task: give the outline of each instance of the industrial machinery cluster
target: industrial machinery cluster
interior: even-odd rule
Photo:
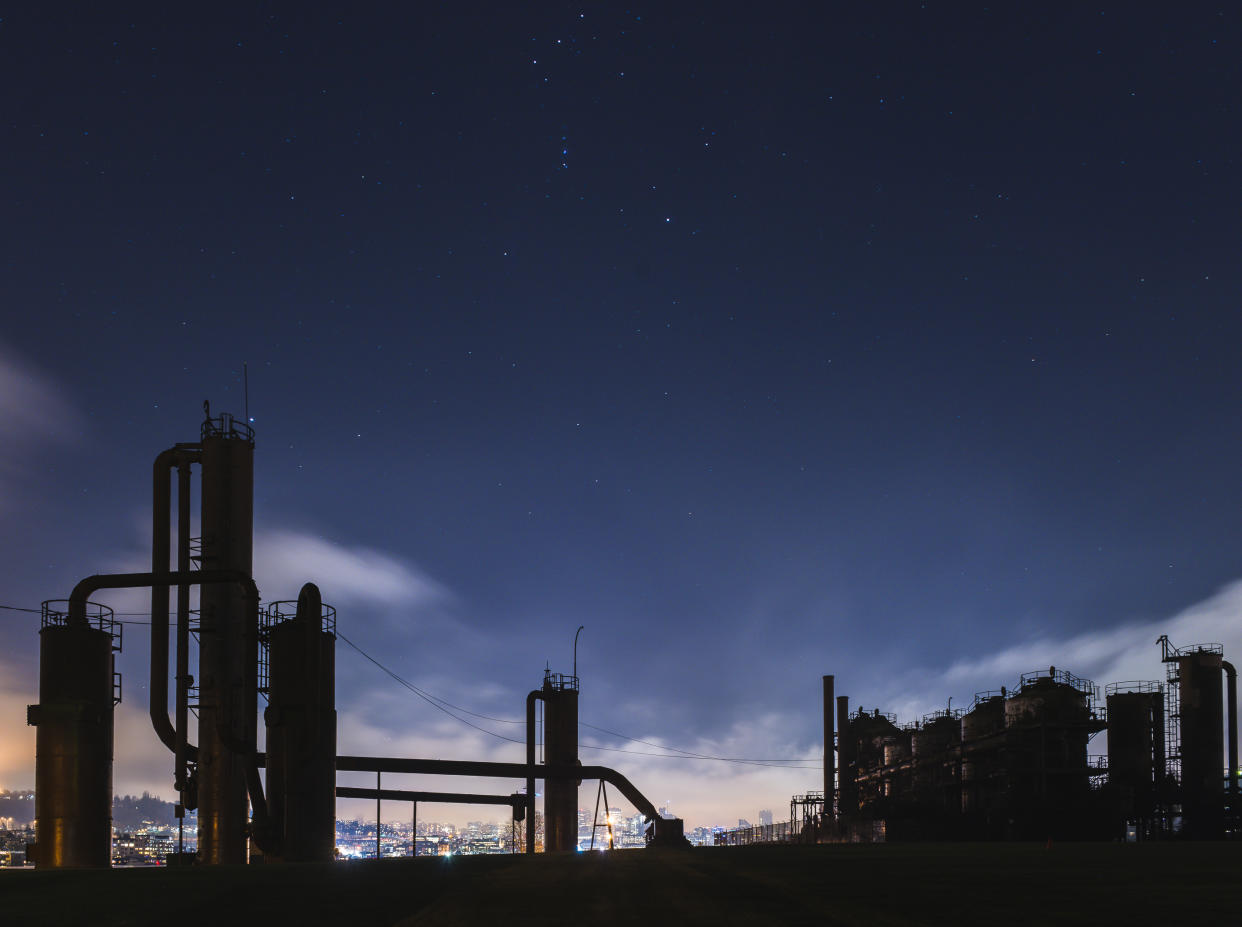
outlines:
[[[1166,680],[1109,683],[1102,704],[1097,684],[1055,667],[1023,674],[1015,687],[977,693],[969,708],[936,710],[914,723],[899,725],[895,716],[876,709],[849,709],[849,696],[834,697],[835,677],[824,676],[825,789],[793,797],[790,818],[803,840],[842,841],[921,839],[1219,839],[1236,834],[1239,805],[1236,672],[1217,643],[1176,648],[1163,636],[1159,641]],[[1107,731],[1107,754],[1089,754],[1089,741]]]
[[[409,802],[415,823],[420,802],[508,805],[514,821],[535,820],[536,780],[543,780],[546,851],[570,851],[577,846],[577,793],[582,779],[612,784],[646,818],[649,844],[685,846],[682,820],[665,816],[616,769],[578,765],[578,676],[545,672],[542,686],[526,698],[526,763],[337,755],[335,681],[336,610],[322,602],[316,585],[305,583],[295,600],[262,604],[252,575],[254,432],[249,423],[227,414],[213,417],[206,403],[198,442],[176,444],[155,457],[153,479],[152,567],[149,573],[90,575],[78,583],[68,599],[44,602],[41,621],[39,703],[28,707],[28,723],[36,726],[36,841],[32,855],[37,868],[106,868],[110,865],[114,710],[121,697],[121,680],[114,670],[114,655],[123,645],[122,627],[109,607],[89,600],[100,589],[149,588],[151,592],[150,718],[156,734],[170,752],[178,815],[197,809],[197,849],[192,861],[206,865],[334,859],[336,797]],[[503,795],[381,788],[383,773],[477,777],[524,782],[526,789]],[[336,786],[337,771],[373,772],[376,788]],[[176,593],[172,711],[169,702],[170,594]],[[544,763],[535,763],[536,703],[544,706]],[[190,536],[194,472],[197,468],[200,536]],[[265,699],[266,753],[256,749],[260,699]],[[526,851],[534,852],[535,827],[526,827]],[[172,475],[176,471],[176,516],[174,521]],[[191,673],[191,656],[197,650],[197,674]],[[198,587],[198,608],[191,608],[194,587]],[[191,862],[179,849],[176,860]]]
[[[541,686],[525,698],[525,763],[337,755],[335,698],[336,612],[308,581],[294,600],[262,603],[252,575],[254,433],[249,422],[212,414],[206,404],[198,442],[176,444],[154,458],[151,572],[87,576],[65,600],[44,602],[41,625],[39,703],[28,708],[28,722],[36,726],[36,867],[43,868],[110,866],[114,710],[122,695],[113,655],[123,646],[122,624],[90,595],[105,589],[147,588],[151,591],[149,713],[155,733],[169,751],[179,818],[197,809],[197,864],[333,860],[337,797],[409,802],[411,829],[416,832],[419,803],[491,804],[510,808],[513,823],[536,820],[536,780],[543,780],[544,851],[571,852],[579,846],[578,788],[586,780],[612,785],[643,816],[650,845],[687,846],[682,820],[661,814],[647,797],[614,768],[581,765],[578,756],[578,676],[545,671]],[[1237,771],[1236,675],[1217,644],[1177,648],[1160,639],[1167,680],[1108,685],[1103,706],[1096,684],[1056,668],[1025,674],[1013,688],[979,693],[967,711],[944,709],[903,727],[881,710],[849,710],[848,696],[834,696],[834,676],[824,676],[824,790],[793,797],[786,839],[830,841],[885,839],[1041,839],[1115,836],[1128,828],[1142,837],[1218,838],[1235,830]],[[504,795],[383,788],[384,773],[497,778],[525,786]],[[375,773],[375,788],[337,786],[339,771]],[[1228,792],[1224,773],[1222,672],[1228,684]],[[194,470],[198,469],[199,537],[190,536]],[[543,703],[544,762],[536,763],[536,707]],[[1087,743],[1107,729],[1108,758],[1091,758]],[[265,699],[266,753],[257,749],[260,699]],[[535,826],[524,827],[525,852],[535,852]],[[175,641],[172,698],[169,691],[170,630]],[[176,861],[191,862],[179,843]]]

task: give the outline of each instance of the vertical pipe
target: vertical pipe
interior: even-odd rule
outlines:
[[[187,784],[186,769],[188,748],[188,693],[191,680],[189,673],[189,584],[179,583],[177,589],[176,659],[175,732],[175,787],[178,791],[180,804],[185,805]],[[178,535],[177,570],[184,574],[189,572],[190,562],[191,460],[184,455],[178,461]]]
[[[417,854],[417,826],[418,816],[417,811],[418,807],[418,803],[416,800],[412,802],[412,851],[411,855],[416,858]]]
[[[376,800],[377,810],[376,856],[377,860],[381,858],[381,799],[380,795],[381,781],[381,773],[377,770]]]
[[[837,696],[838,766],[839,791],[838,812],[838,819],[850,818],[858,812],[854,778],[854,765],[853,747],[848,736],[849,703],[848,696]]]
[[[171,750],[176,750],[176,734],[168,716],[167,694],[169,609],[167,582],[151,584],[151,649],[149,695],[149,713],[154,728],[161,741]],[[169,572],[171,515],[170,470],[178,454],[177,448],[170,448],[157,455],[153,467],[152,546],[152,573],[155,579]]]
[[[834,725],[833,720],[834,706],[834,675],[823,675],[823,701],[822,705],[824,738],[823,786],[825,819],[832,818],[835,776]]]
[[[542,691],[533,689],[528,695],[526,701],[526,726],[527,730],[526,753],[526,764],[528,768],[528,774],[526,782],[526,807],[525,852],[532,855],[535,851],[535,779],[534,775],[535,757],[535,701],[542,698]]]
[[[1238,790],[1238,749],[1237,688],[1237,675],[1235,667],[1229,661],[1222,661],[1222,667],[1226,675],[1227,691],[1226,699],[1229,777],[1229,792],[1234,795]],[[1236,816],[1238,810],[1231,801],[1231,812]]]

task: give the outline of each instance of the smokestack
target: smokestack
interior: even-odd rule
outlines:
[[[823,788],[825,816],[832,817],[836,766],[834,744],[834,675],[823,675],[823,696],[824,760],[823,764],[824,784]]]

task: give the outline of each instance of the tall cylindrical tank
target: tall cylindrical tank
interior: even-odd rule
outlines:
[[[1090,700],[1096,691],[1093,683],[1052,667],[1046,671],[1023,674],[1020,687],[1005,702],[1006,736],[1005,763],[1008,787],[1009,836],[1019,838],[1067,837],[1080,835],[1088,825],[1087,808],[1090,786],[1087,746],[1090,735],[1104,727],[1091,713]]]
[[[1108,718],[1108,783],[1115,800],[1115,811],[1120,823],[1136,819],[1149,819],[1154,815],[1156,776],[1157,742],[1163,739],[1162,723],[1163,687],[1157,682],[1136,682],[1130,683],[1110,684],[1106,691],[1106,702]]]
[[[833,675],[822,676],[823,695],[822,700],[824,743],[823,778],[824,782],[823,791],[825,799],[825,817],[831,819],[835,817],[835,803],[834,799],[837,763],[836,759],[834,714],[835,708],[835,679]]]
[[[960,712],[946,710],[925,717],[923,726],[914,733],[912,741],[912,756],[914,767],[913,787],[916,799],[925,806],[934,808],[943,813],[955,813],[960,811],[959,749],[961,738]]]
[[[883,746],[883,762],[886,767],[898,765],[910,759],[912,750],[912,739],[914,735],[914,731],[910,729],[902,729],[886,740]]]
[[[885,771],[885,746],[900,738],[905,739],[895,724],[893,717],[878,710],[865,711],[860,708],[851,718],[847,734],[850,740],[855,764],[855,785],[859,813],[864,817],[882,815],[885,801],[890,790]],[[908,739],[905,747],[908,753]]]
[[[1223,836],[1224,765],[1222,667],[1223,655],[1217,648],[1191,649],[1184,650],[1177,659],[1180,724],[1183,830],[1186,836],[1199,839],[1215,839]]]
[[[977,694],[972,709],[962,716],[960,724],[960,737],[962,754],[961,777],[962,811],[967,814],[984,814],[994,802],[996,790],[992,788],[997,770],[1004,737],[1005,715],[1005,690]]]
[[[268,706],[264,714],[266,725],[266,796],[269,820],[275,832],[275,852],[268,857],[288,861],[332,861],[335,847],[335,787],[336,715],[334,704],[335,609],[322,604],[318,587],[309,583],[303,587],[291,617],[286,607],[294,603],[272,603],[267,610],[268,667]]]
[[[243,589],[237,584],[205,584],[200,591],[198,818],[198,859],[205,864],[246,863],[247,855],[248,798],[244,752],[236,747],[254,748],[257,725],[256,684],[258,615],[249,613]],[[254,438],[252,428],[227,415],[204,421],[201,436],[201,493],[202,569],[207,570],[233,570],[252,575],[253,468]]]
[[[546,672],[543,687],[545,754],[545,763],[550,766],[573,767],[578,765],[578,677]],[[549,778],[545,780],[544,845],[546,852],[572,851],[577,849],[577,800],[579,780],[575,778]]]
[[[72,623],[55,602],[44,602],[40,635],[40,703],[28,709],[28,721],[36,725],[36,799],[37,841],[34,861],[38,868],[110,867],[111,835],[114,692],[113,651],[120,646],[112,609],[88,603],[86,620]]]

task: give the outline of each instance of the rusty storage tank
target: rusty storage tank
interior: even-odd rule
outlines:
[[[922,727],[914,733],[912,741],[912,755],[916,763],[926,760],[938,759],[961,742],[961,711],[946,710],[925,714]]]
[[[1051,666],[1048,670],[1022,674],[1019,688],[1005,702],[1007,769],[1012,837],[1023,838],[1043,838],[1049,836],[1075,836],[1086,823],[1086,806],[1091,785],[1086,746],[1091,735],[1105,726],[1094,717],[1091,706],[1097,689],[1092,682]]]
[[[238,864],[247,862],[248,795],[244,752],[234,747],[254,748],[257,732],[256,684],[259,616],[249,611],[243,589],[237,584],[205,584],[200,591],[198,818],[198,860],[210,864]],[[201,567],[205,570],[233,570],[252,575],[254,433],[250,426],[226,414],[204,420],[201,432]]]
[[[961,739],[961,711],[946,710],[925,715],[922,727],[914,733],[912,741],[912,758],[914,766],[914,792],[917,801],[943,812],[960,812],[959,750]]]
[[[1223,837],[1224,776],[1223,703],[1222,680],[1223,648],[1218,644],[1203,644],[1181,649],[1177,657],[1178,695],[1180,719],[1181,786],[1184,835],[1196,839],[1218,839]]]
[[[859,814],[864,818],[883,814],[882,804],[885,798],[884,775],[884,751],[886,745],[899,736],[900,732],[895,723],[895,716],[878,710],[867,711],[860,707],[851,717],[848,733],[854,764],[855,791],[857,798]]]
[[[114,704],[119,700],[119,680],[115,683],[113,654],[120,649],[121,636],[111,608],[87,602],[85,615],[69,617],[66,601],[49,601],[42,604],[40,640],[40,703],[28,708],[28,722],[36,726],[36,805],[37,839],[34,858],[36,868],[109,868],[111,859],[111,832]]]
[[[1164,686],[1158,682],[1133,681],[1109,684],[1106,688],[1106,701],[1108,720],[1108,779],[1116,826],[1123,828],[1126,822],[1149,820],[1155,816],[1157,772],[1157,760],[1163,757],[1163,718]]]
[[[899,805],[909,805],[913,796],[912,741],[916,727],[901,727],[896,733],[885,740],[883,750],[884,772],[884,794],[891,809]]]
[[[886,740],[883,746],[883,762],[886,767],[898,766],[911,758],[912,750],[912,742],[915,731],[910,728],[901,728],[897,733]]]
[[[335,609],[322,603],[319,589],[309,582],[302,589],[296,602],[274,602],[267,607],[263,632],[267,649],[266,768],[267,812],[274,832],[272,859],[295,862],[333,860],[335,848],[335,789],[336,715],[334,704]]]
[[[577,676],[546,672],[542,690],[544,706],[545,763],[550,766],[567,767],[578,767],[578,705],[579,685]],[[578,830],[577,819],[577,801],[579,780],[575,778],[547,778],[545,782],[544,845],[547,852],[573,851],[577,849]]]
[[[972,708],[963,715],[960,722],[961,766],[961,805],[963,813],[970,815],[982,815],[995,805],[999,795],[996,778],[999,772],[1000,755],[1004,742],[1006,689],[976,693]]]

